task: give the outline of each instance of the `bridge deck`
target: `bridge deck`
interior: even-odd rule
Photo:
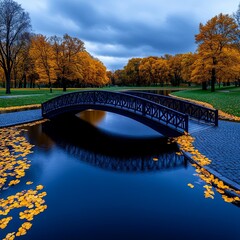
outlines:
[[[189,128],[188,132],[191,134],[197,132],[207,129],[217,127],[213,125],[204,124],[206,123],[201,123],[201,122],[189,119]]]

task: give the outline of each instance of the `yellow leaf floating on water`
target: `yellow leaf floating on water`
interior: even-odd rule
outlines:
[[[154,159],[153,157],[153,161],[158,161],[159,159],[155,157]]]
[[[18,185],[17,184],[21,181],[17,179],[18,180],[13,180],[9,182],[8,186]]]
[[[38,185],[36,188],[36,190],[42,190],[44,188],[43,185]]]
[[[29,181],[25,183],[27,184],[25,185],[30,185],[34,183],[30,181]]]
[[[235,201],[234,200],[232,197],[225,196],[227,195],[222,195],[222,199],[223,198],[225,202],[231,203]]]
[[[6,217],[8,218],[4,218],[0,220],[0,229],[5,229],[10,221],[12,220],[12,217]]]
[[[194,188],[194,185],[190,183],[188,183],[188,185],[190,188]]]
[[[4,240],[14,240],[15,238],[15,232],[11,232],[13,233],[8,233],[5,238],[2,239]]]

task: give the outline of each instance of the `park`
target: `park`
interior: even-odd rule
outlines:
[[[240,151],[238,141],[240,137],[240,50],[239,46],[240,26],[240,6],[232,15],[219,13],[204,23],[200,23],[198,31],[194,37],[197,51],[193,52],[137,57],[130,57],[122,68],[111,70],[106,67],[104,63],[88,51],[89,43],[67,33],[61,36],[37,34],[31,32],[31,18],[20,3],[10,0],[0,0],[0,105],[0,239],[28,239],[32,240],[49,239],[119,240],[138,239],[148,240],[163,239],[238,239],[240,199]]]

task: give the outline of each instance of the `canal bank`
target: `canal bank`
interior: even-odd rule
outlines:
[[[4,113],[0,113],[0,128],[7,127],[8,127],[21,124],[26,123],[37,121],[42,119],[41,109],[35,109],[33,110],[28,110],[13,112]]]
[[[238,141],[240,138],[240,123],[234,122],[223,121],[219,121],[219,126],[210,128],[193,133],[192,135],[195,139],[193,146],[197,149],[204,155],[211,160],[211,163],[205,167],[208,171],[229,185],[236,189],[240,190],[240,163],[239,159],[240,153],[240,149],[238,146]],[[0,127],[7,127],[24,123],[33,122],[42,119],[41,109],[36,109],[34,110],[30,110],[0,114]]]

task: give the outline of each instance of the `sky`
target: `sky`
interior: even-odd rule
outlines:
[[[237,11],[240,0],[134,0],[16,0],[30,15],[32,27],[34,33],[49,36],[57,35],[62,36],[67,33],[71,36],[81,39],[85,44],[86,50],[92,55],[102,61],[108,70],[113,70],[121,69],[127,64],[128,60],[134,57],[161,56],[165,54],[173,54],[192,52],[196,51],[195,36],[199,31],[199,23],[204,24],[213,17],[221,13],[226,14],[231,14]]]

